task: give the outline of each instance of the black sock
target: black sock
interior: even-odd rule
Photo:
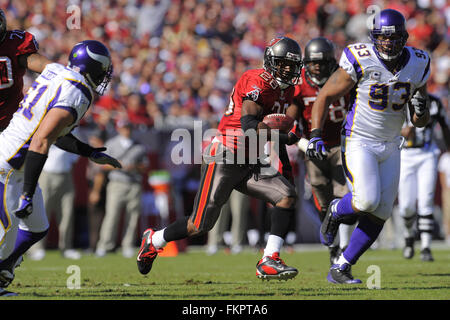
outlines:
[[[186,218],[179,219],[174,222],[167,227],[164,231],[164,232],[163,236],[165,241],[168,242],[183,239],[187,237],[188,235],[187,228],[187,224],[189,217],[184,217]]]
[[[292,220],[291,219],[295,212],[294,208],[289,209],[285,208],[278,207],[274,206],[276,207],[270,208],[271,216],[271,225],[270,234],[278,236],[284,239],[288,232]]]

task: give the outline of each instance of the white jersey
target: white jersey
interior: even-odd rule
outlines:
[[[426,52],[412,47],[405,47],[395,74],[391,73],[377,55],[373,43],[358,43],[347,46],[344,50],[340,60],[340,65],[352,78],[357,83],[351,92],[351,106],[346,118],[344,126],[346,136],[359,137],[379,141],[391,141],[399,135],[406,116],[407,110],[406,104],[418,88],[425,84],[430,74],[430,58]]]
[[[70,111],[73,115],[75,120],[71,125],[62,130],[60,136],[70,133],[72,129],[76,127],[92,102],[94,95],[92,90],[86,82],[84,76],[60,64],[53,63],[46,66],[42,73],[31,86],[21,102],[9,125],[0,135],[0,162],[7,162],[13,169],[20,169],[24,162],[26,153],[34,133],[35,133],[44,117],[51,108],[62,108]]]

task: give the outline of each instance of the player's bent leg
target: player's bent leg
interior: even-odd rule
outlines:
[[[271,215],[271,228],[267,243],[262,258],[256,265],[256,276],[263,280],[286,280],[294,278],[298,274],[298,270],[296,268],[288,266],[280,257],[281,248],[284,242],[284,239],[289,229],[290,224],[295,213],[295,205],[296,199],[293,197],[284,197],[272,208],[270,209]]]
[[[366,213],[360,217],[357,227],[353,232],[348,246],[339,258],[336,264],[331,266],[327,279],[329,282],[341,284],[355,284],[362,282],[358,279],[354,279],[351,273],[351,266],[355,264],[361,256],[374,242],[378,237],[384,225],[384,221],[370,214]]]
[[[195,198],[193,212],[190,217],[179,219],[165,228],[161,230],[156,231],[150,228],[144,232],[137,258],[138,271],[142,274],[148,274],[158,254],[168,242],[178,240],[197,235],[203,234],[211,230],[217,220],[222,207],[228,199],[232,191],[234,186],[239,180],[246,176],[247,172],[236,166],[232,166],[214,163],[203,164],[202,169],[201,186]]]
[[[262,259],[257,263],[256,272],[257,277],[266,280],[273,280],[271,279],[284,280],[294,278],[298,273],[297,269],[286,265],[284,261],[280,258],[280,251],[284,242],[284,239],[287,234],[295,212],[295,207],[297,196],[294,186],[284,177],[280,174],[270,177],[256,180],[253,178],[248,179],[246,183],[240,186],[238,190],[248,195],[271,203],[274,207],[270,209],[271,219],[271,229],[263,255]]]
[[[330,246],[334,243],[340,224],[344,222],[349,223],[355,222],[359,213],[359,211],[352,204],[352,199],[353,197],[351,192],[349,192],[341,199],[334,199],[330,204],[326,213],[320,229],[320,238],[322,243],[327,246]]]
[[[0,287],[4,288],[8,286],[13,280],[15,276],[14,271],[16,267],[18,267],[23,260],[23,254],[34,244],[44,238],[48,231],[48,228],[44,231],[40,232],[34,232],[18,229],[17,236],[14,249],[8,257],[0,262]]]

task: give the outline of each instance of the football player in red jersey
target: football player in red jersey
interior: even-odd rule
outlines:
[[[285,113],[296,119],[298,115],[297,106],[292,104],[294,89],[302,70],[301,49],[297,42],[287,37],[280,37],[272,40],[265,50],[263,68],[246,71],[237,82],[233,89],[228,107],[220,122],[217,135],[209,146],[205,149],[201,171],[200,187],[197,193],[192,214],[184,219],[180,219],[161,230],[155,231],[149,228],[144,232],[137,260],[138,269],[143,274],[150,272],[153,262],[162,248],[169,242],[206,233],[214,226],[220,213],[221,208],[228,199],[233,189],[237,190],[250,196],[269,202],[273,205],[271,219],[271,230],[263,256],[257,265],[256,275],[262,279],[289,279],[297,276],[298,270],[285,264],[279,255],[284,239],[289,228],[290,220],[295,211],[296,193],[294,186],[284,177],[290,167],[285,145],[292,145],[300,139],[295,132],[284,133],[271,129],[262,121],[265,115],[275,113]],[[276,172],[264,176],[264,171],[258,163],[252,148],[263,140],[268,141],[279,141],[279,156],[285,165],[283,174]],[[249,144],[251,132],[259,136],[260,140]],[[267,139],[260,138],[265,134]]]
[[[312,190],[315,204],[319,212],[319,217],[322,222],[330,202],[335,198],[340,198],[348,193],[348,189],[342,163],[340,148],[340,133],[349,102],[349,97],[342,97],[329,108],[329,113],[324,126],[323,139],[328,152],[326,159],[310,159],[305,156],[305,165],[307,174]],[[304,58],[305,67],[302,71],[300,82],[295,88],[294,103],[298,104],[304,135],[310,140],[309,134],[311,127],[311,109],[320,89],[338,66],[335,57],[334,43],[322,36],[309,41],[305,47]],[[355,221],[351,221],[340,225],[340,243],[330,247],[330,262],[337,258],[342,250],[347,246]]]
[[[23,97],[23,77],[27,69],[40,74],[47,64],[52,62],[38,53],[38,45],[33,35],[25,31],[15,30],[7,31],[7,23],[4,11],[0,9],[0,131],[3,131],[9,123],[13,114],[18,108],[19,103]]]

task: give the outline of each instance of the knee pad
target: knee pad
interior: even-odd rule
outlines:
[[[354,202],[355,207],[360,211],[363,212],[371,213],[375,211],[378,208],[379,204],[379,199],[370,199],[368,200],[363,200],[365,201],[358,200]]]

